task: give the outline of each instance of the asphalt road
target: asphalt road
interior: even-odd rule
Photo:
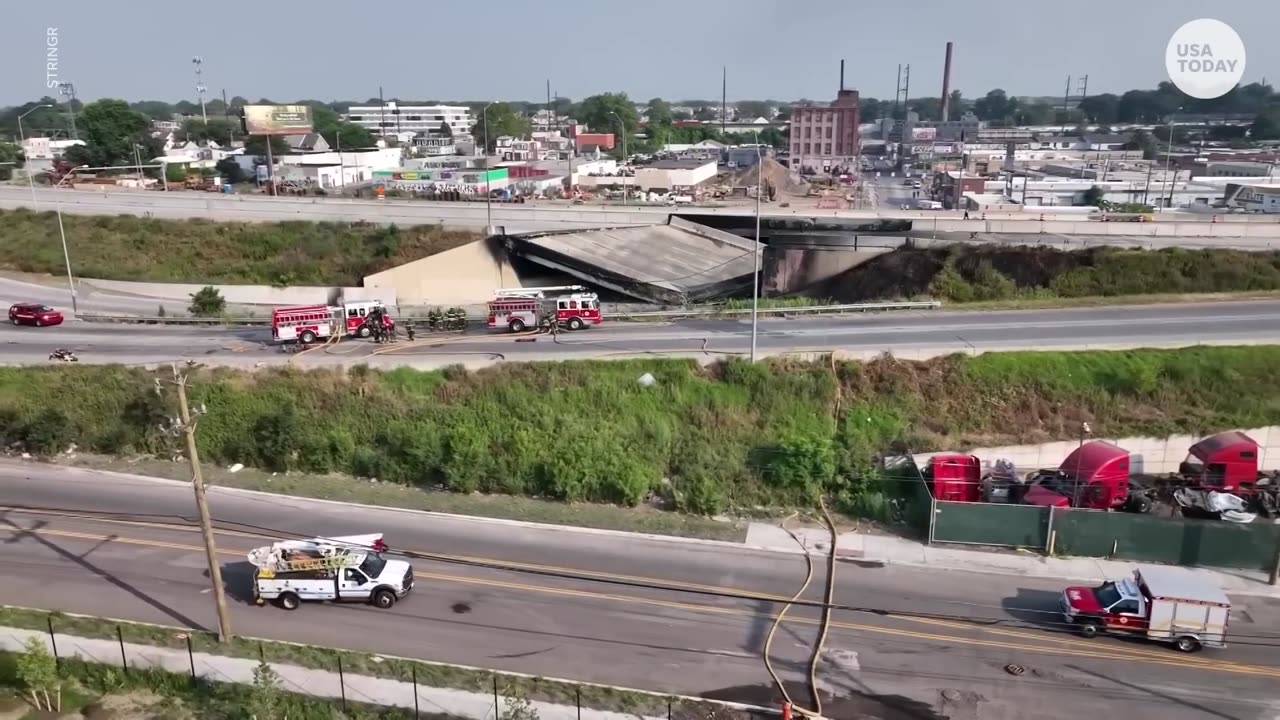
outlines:
[[[762,704],[774,702],[760,653],[773,616],[805,578],[805,558],[714,543],[690,543],[328,504],[293,498],[269,497],[214,488],[209,498],[232,602],[233,630],[244,634]],[[1162,646],[1112,639],[1088,640],[1057,632],[1052,612],[1063,583],[1004,576],[839,563],[836,569],[835,603],[868,611],[836,610],[819,674],[826,716],[890,720],[1127,717],[1273,719],[1280,711],[1274,687],[1280,675],[1280,602],[1236,597],[1232,648],[1187,657]],[[214,623],[199,535],[190,524],[193,502],[186,484],[11,462],[0,464],[0,602],[209,629]],[[419,580],[412,594],[388,612],[364,606],[307,606],[294,613],[247,603],[245,551],[274,536],[350,534],[382,531],[393,548],[429,554],[413,560]],[[801,683],[817,628],[815,608],[794,609],[775,636],[771,658],[788,683]],[[820,561],[806,599],[819,600],[826,575]],[[1027,668],[1019,677],[1005,671],[1010,662]],[[929,613],[930,619],[903,617],[901,613]]]
[[[72,322],[48,328],[0,326],[0,364],[44,363],[53,347],[71,347],[85,363],[157,364],[190,359],[211,365],[250,367],[290,362],[303,366],[349,365],[434,367],[442,364],[627,357],[653,355],[708,357],[749,352],[750,324],[748,319],[704,319],[662,324],[612,322],[577,333],[516,337],[505,332],[477,329],[456,335],[435,335],[389,346],[354,340],[296,355],[269,344],[268,327],[192,327]],[[760,319],[757,344],[761,354],[840,351],[865,356],[888,351],[905,358],[951,353],[1041,349],[1122,348],[1280,342],[1280,300],[1012,311],[915,311],[801,318]]]

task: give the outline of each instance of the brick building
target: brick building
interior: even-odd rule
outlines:
[[[827,105],[796,106],[792,108],[790,132],[791,154],[791,168],[809,168],[816,172],[833,173],[838,171],[857,172],[856,161],[860,146],[858,95],[857,91],[841,89],[836,99]]]

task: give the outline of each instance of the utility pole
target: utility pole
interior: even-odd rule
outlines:
[[[207,89],[202,80],[202,57],[196,55],[192,60],[195,70],[195,77],[196,83],[195,87],[200,103],[202,115],[202,120],[207,128],[207,114],[204,96]]]
[[[206,492],[198,457],[195,434],[196,424],[189,407],[186,393],[187,379],[174,364],[172,383],[177,387],[180,417],[170,424],[170,431],[174,433],[181,432],[185,437],[188,458],[192,473],[192,480],[215,602],[218,625],[219,642],[226,643],[232,638],[223,582],[207,501]],[[203,404],[197,411],[197,417],[206,413]]]
[[[59,94],[69,97],[68,104],[72,139],[78,139],[78,132],[76,126],[76,111],[75,107],[76,97],[74,84],[70,82],[62,82],[58,84]]]
[[[721,118],[721,132],[722,140],[726,131],[727,109],[727,66],[722,66],[722,95]]]

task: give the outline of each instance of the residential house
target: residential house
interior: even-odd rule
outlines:
[[[311,133],[287,135],[283,137],[285,141],[289,145],[292,152],[325,152],[330,149],[330,145],[323,136],[318,133],[312,132]]]

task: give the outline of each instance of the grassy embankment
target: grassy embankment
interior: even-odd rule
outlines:
[[[727,363],[704,369],[689,361],[581,362],[502,366],[471,373],[456,367],[437,372],[350,370],[199,371],[193,400],[210,408],[198,432],[202,457],[213,464],[241,463],[267,471],[376,477],[378,485],[331,479],[314,485],[302,476],[283,476],[260,487],[299,494],[327,494],[340,487],[345,496],[403,505],[501,516],[513,510],[530,519],[694,535],[732,536],[737,526],[691,517],[724,513],[747,516],[812,505],[821,494],[833,498],[837,509],[849,515],[889,520],[892,489],[876,479],[876,455],[908,448],[916,451],[1073,438],[1085,419],[1099,436],[1160,435],[1280,424],[1280,381],[1271,347],[1078,353],[1019,353],[954,356],[918,363],[885,357],[869,363]],[[155,429],[171,411],[172,398],[156,395],[152,374],[140,368],[88,367],[0,368],[0,440],[55,454],[74,442],[82,451],[112,455],[173,455],[175,446]],[[636,382],[645,371],[657,378],[652,388]]]
[[[951,246],[922,249],[904,249],[885,254],[835,277],[810,291],[809,296],[840,302],[864,302],[884,299],[930,297],[952,304],[997,307],[1068,305],[1147,301],[1175,301],[1207,296],[1271,296],[1280,291],[1280,251],[1251,252],[1228,249],[1199,250],[1183,249],[1141,250],[1101,247],[1069,252],[1045,247],[956,244]]]
[[[577,683],[305,645],[237,637],[220,644],[213,633],[182,628],[134,623],[0,606],[0,625],[47,632],[50,622],[57,633],[81,637],[113,640],[185,651],[189,635],[192,651],[337,672],[340,662],[343,673],[417,682],[423,688],[450,688],[491,695],[496,685],[507,709],[509,701],[539,700],[571,706],[580,701],[584,708],[653,716],[665,715],[669,708],[675,718],[732,718],[736,715],[714,705],[612,687]],[[243,712],[258,688],[203,682],[193,687],[189,674],[131,670],[126,676],[118,667],[63,660],[63,676],[74,680],[71,702],[91,703],[95,697],[125,691],[147,691],[173,701],[181,701],[198,718],[250,718]],[[279,692],[281,703],[290,710],[276,715],[292,719],[339,720],[361,718],[413,718],[413,712],[355,707],[342,714],[336,702]],[[16,688],[12,665],[5,662],[14,656],[0,653],[0,688]],[[178,716],[160,714],[153,717],[169,720]],[[448,717],[425,712],[424,717]]]
[[[77,277],[131,281],[291,285],[359,285],[366,275],[456,247],[481,237],[477,233],[444,230],[437,226],[384,227],[370,223],[319,223],[302,221],[274,223],[218,223],[201,220],[178,221],[121,216],[84,216],[65,214],[64,221],[69,252]],[[23,210],[0,211],[0,269],[23,272],[61,274],[65,271],[55,213]]]

